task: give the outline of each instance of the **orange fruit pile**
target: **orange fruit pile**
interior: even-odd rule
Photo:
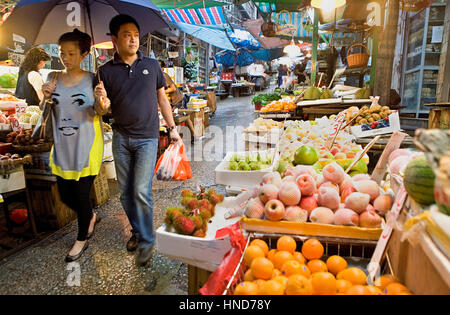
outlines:
[[[297,243],[291,236],[283,236],[278,239],[276,248],[270,249],[265,241],[256,239],[251,242],[244,253],[244,262],[248,268],[241,282],[235,287],[234,295],[363,295],[406,295],[412,293],[395,278],[389,275],[384,275],[378,278],[373,285],[368,285],[366,273],[358,268],[348,266],[347,262],[343,257],[336,255],[323,259],[324,247],[317,239],[312,238],[305,241],[299,249]]]
[[[294,112],[297,107],[297,105],[293,102],[291,102],[279,100],[280,101],[275,101],[267,105],[262,107],[260,111],[264,113],[267,112]]]

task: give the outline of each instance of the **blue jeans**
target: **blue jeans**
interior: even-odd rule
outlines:
[[[140,248],[153,247],[155,240],[153,222],[153,207],[152,180],[157,157],[158,139],[136,139],[125,136],[114,130],[113,141],[112,145],[121,203],[132,227],[132,233],[138,237]]]

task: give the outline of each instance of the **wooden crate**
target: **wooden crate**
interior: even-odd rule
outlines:
[[[450,103],[437,103],[433,104],[425,104],[425,106],[430,108],[428,124],[428,128],[431,129],[449,129],[450,125]]]
[[[417,244],[413,244],[407,240],[402,241],[403,231],[394,230],[389,243],[387,252],[392,270],[395,276],[415,294],[420,295],[425,295],[450,294],[450,262],[447,258],[437,247],[426,232],[421,232],[415,236]],[[405,215],[400,215],[399,222],[405,222]]]
[[[199,295],[199,289],[203,287],[206,282],[207,282],[212,272],[203,269],[190,265],[188,265],[188,295]]]
[[[110,197],[109,185],[108,184],[108,179],[107,179],[105,166],[106,165],[102,164],[100,171],[96,178],[95,178],[91,192],[91,198],[94,207],[97,207],[102,205],[108,201]]]
[[[30,179],[26,181],[29,192],[31,201],[31,206],[35,214],[36,225],[38,226],[38,230],[45,229],[60,229],[76,218],[76,213],[64,204],[61,199],[56,182],[36,179]]]

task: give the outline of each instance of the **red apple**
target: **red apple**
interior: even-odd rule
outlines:
[[[380,216],[373,211],[364,211],[360,216],[360,225],[361,227],[372,228],[380,228],[381,226],[382,220]]]
[[[265,206],[265,216],[268,220],[273,221],[279,221],[284,218],[285,214],[285,208],[282,202],[278,200],[269,200]]]

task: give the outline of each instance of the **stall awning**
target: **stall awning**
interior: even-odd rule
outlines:
[[[170,21],[177,23],[182,23],[198,25],[221,25],[227,23],[226,19],[220,7],[212,7],[210,8],[188,9],[162,9],[161,11],[166,18]]]
[[[260,2],[254,1],[256,5],[260,8],[261,11],[265,13],[276,12],[284,10],[291,11],[298,11],[299,8],[305,6],[303,5],[307,4],[307,0],[266,0]]]
[[[230,5],[227,3],[210,0],[151,0],[158,8],[163,9],[196,9],[214,7],[226,5]]]
[[[230,50],[234,51],[235,49],[233,45],[230,41],[226,33],[226,28],[217,26],[216,27],[212,27],[196,25],[178,22],[176,25],[181,31],[212,45],[221,49]]]

